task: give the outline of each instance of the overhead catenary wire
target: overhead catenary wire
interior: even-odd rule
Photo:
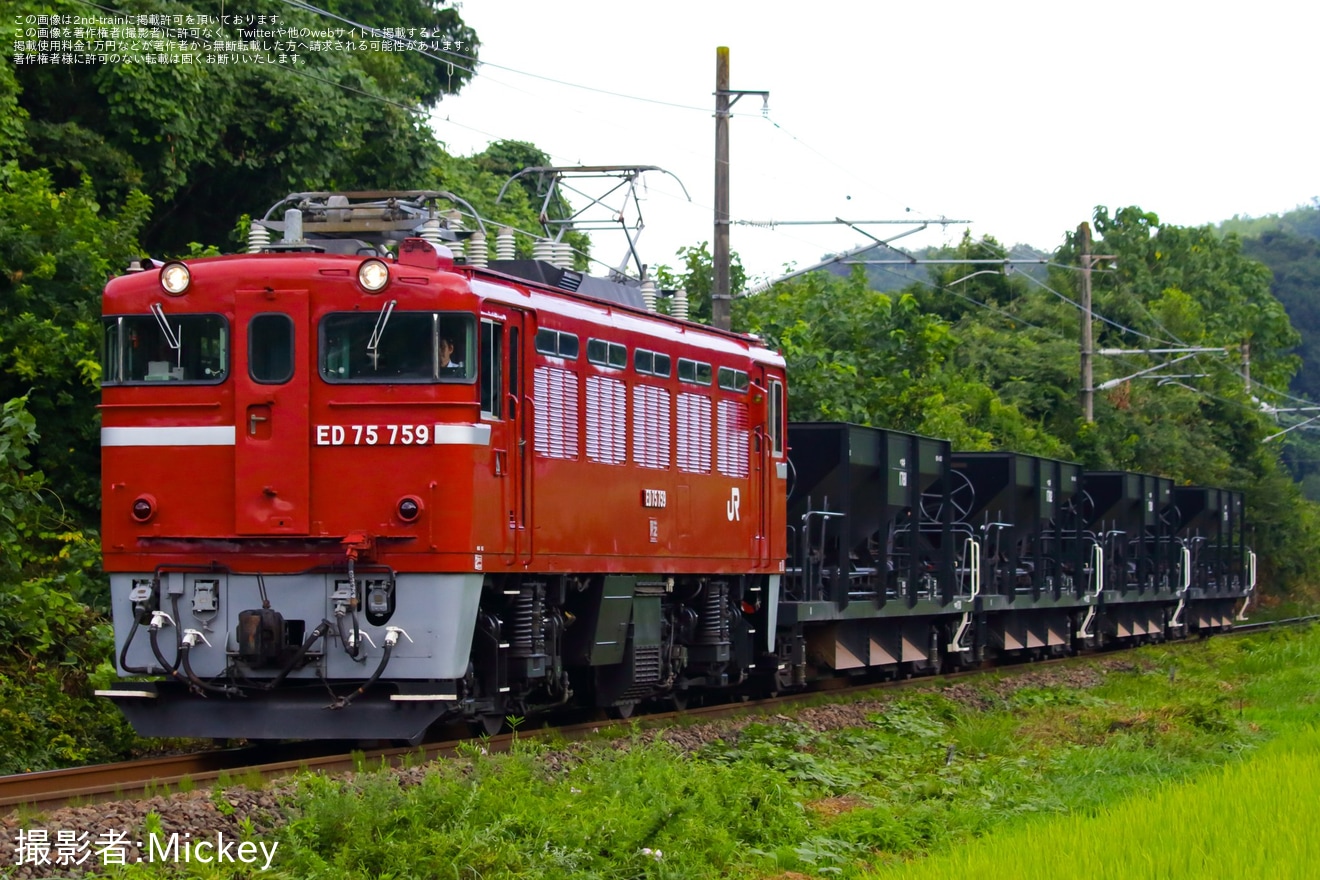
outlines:
[[[1057,332],[983,302],[963,293],[941,285],[937,285],[921,279],[912,279],[902,273],[895,270],[880,266],[880,270],[904,279],[930,288],[935,291],[947,293],[998,314],[1017,324],[1023,324],[1054,336],[1061,341],[1072,342]]]
[[[1261,382],[1257,379],[1251,379],[1251,386],[1262,390],[1277,397],[1311,406],[1317,406],[1316,402],[1272,387]],[[1135,304],[1145,312],[1147,316],[1158,328],[1169,336],[1176,345],[1187,347],[1187,343],[1161,323],[1145,302],[1136,299]],[[1199,354],[1194,361],[1201,367],[1212,366],[1221,370],[1231,370],[1232,368],[1217,360],[1212,360],[1207,363]],[[1073,271],[1081,271],[1081,267],[1049,261],[1047,265],[1057,268]]]
[[[758,117],[769,123],[775,129],[801,146],[860,183],[875,190],[877,194],[888,197],[875,183],[863,177],[854,170],[837,162],[796,135],[767,113]],[[938,222],[922,211],[918,210],[914,212],[921,216],[922,221]],[[912,208],[905,208],[906,211],[912,211]]]
[[[1092,309],[1091,313],[1094,318],[1120,330],[1154,342],[1167,345],[1174,345],[1178,343],[1152,336],[1143,332],[1127,326],[1104,316]],[[1079,303],[1056,290],[1045,283],[1033,277],[1028,273],[1019,273],[1029,280],[1080,311],[1083,307]]]

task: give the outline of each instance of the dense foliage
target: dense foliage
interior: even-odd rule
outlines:
[[[322,14],[271,0],[259,0],[238,10],[245,16],[260,14],[291,28],[351,28],[349,21],[378,27],[425,26],[437,35],[434,40],[464,47],[451,55],[410,52],[304,51],[297,61],[278,63],[28,64],[16,66],[22,106],[27,109],[26,143],[18,158],[24,168],[46,168],[58,189],[75,187],[88,176],[98,199],[108,204],[123,203],[134,189],[151,194],[156,207],[143,231],[145,245],[162,253],[186,252],[188,242],[222,243],[239,215],[263,209],[288,192],[329,189],[415,188],[426,185],[442,152],[421,113],[470,79],[478,41],[453,8],[416,0],[366,4],[352,0],[326,0]],[[224,0],[148,0],[127,5],[111,2],[97,8],[107,13],[123,9],[134,14],[205,15],[219,21]],[[89,7],[73,0],[17,0],[14,13],[89,15]],[[167,54],[182,55],[191,50],[172,28],[156,34]],[[215,40],[252,39],[235,23],[211,27]],[[12,51],[12,17],[6,16],[3,46]]]
[[[111,675],[110,657],[115,645],[109,625],[92,606],[100,604],[99,547],[94,536],[67,517],[40,474],[30,468],[29,451],[38,438],[35,419],[27,409],[27,399],[19,396],[0,406],[0,646],[0,774],[117,759],[134,739],[119,711],[92,696],[92,681]]]
[[[1273,273],[1272,291],[1286,309],[1300,339],[1295,350],[1301,361],[1301,368],[1293,378],[1289,389],[1300,399],[1288,401],[1279,416],[1280,427],[1294,427],[1283,440],[1285,462],[1308,498],[1320,502],[1320,438],[1314,432],[1317,425],[1306,423],[1317,411],[1308,408],[1320,399],[1320,299],[1316,296],[1320,288],[1320,197],[1307,205],[1281,215],[1258,218],[1235,218],[1220,225],[1223,232],[1242,236],[1244,253],[1265,264]]]

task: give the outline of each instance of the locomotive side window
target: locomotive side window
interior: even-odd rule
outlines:
[[[325,381],[333,383],[403,383],[472,382],[476,377],[479,358],[475,317],[467,313],[402,312],[394,310],[391,300],[380,311],[333,313],[321,319],[319,330],[319,372]]]
[[[151,314],[103,317],[104,341],[104,359],[103,384],[217,384],[226,380],[229,360],[228,344],[229,330],[227,320],[219,315],[185,314],[167,314],[154,305]]]
[[[642,349],[637,349],[634,356],[634,368],[639,374],[652,375],[665,378],[669,377],[671,370],[671,360],[669,355]]]
[[[248,326],[248,351],[249,373],[253,381],[264,384],[283,384],[293,377],[294,369],[294,323],[288,315],[281,313],[268,313],[254,316]]]
[[[678,376],[681,381],[697,384],[710,385],[712,380],[712,367],[710,363],[681,358],[678,362]]]
[[[588,360],[593,364],[622,370],[627,364],[627,347],[621,344],[593,338],[588,340],[587,354]]]
[[[480,344],[479,349],[481,355],[480,376],[481,411],[483,415],[500,418],[502,414],[502,348],[502,326],[484,319],[481,324]]]
[[[720,367],[718,371],[718,385],[722,389],[745,394],[748,388],[749,378],[746,372],[725,367]]]
[[[575,334],[543,328],[538,330],[535,340],[536,350],[541,354],[568,359],[577,359],[579,352],[579,340]]]

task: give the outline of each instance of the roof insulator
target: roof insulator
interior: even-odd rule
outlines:
[[[534,243],[532,256],[534,260],[545,262],[553,265],[556,252],[555,246],[555,242],[545,239],[539,239]]]
[[[474,231],[467,242],[468,264],[477,268],[486,268],[488,264],[488,255],[485,234],[479,229]]]
[[[248,253],[252,254],[261,253],[270,243],[270,230],[253,220],[249,225],[248,236]]]
[[[447,212],[446,217],[448,224],[449,231],[456,233],[463,230],[463,215],[457,210]],[[449,242],[448,245],[456,259],[462,260],[466,255],[464,244],[461,239]]]
[[[671,314],[675,317],[684,320],[689,319],[689,303],[686,289],[680,287],[674,293],[672,300],[672,305]]]
[[[555,256],[554,263],[559,268],[567,270],[573,270],[574,248],[568,241],[560,240],[555,243]]]
[[[496,261],[510,261],[516,259],[516,251],[514,234],[514,230],[509,227],[503,227],[498,230],[496,241]]]
[[[657,290],[655,281],[648,275],[643,281],[641,287],[641,294],[647,311],[652,312],[656,312]]]

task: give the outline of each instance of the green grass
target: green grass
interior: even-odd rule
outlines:
[[[1293,754],[1287,742],[1315,743],[1314,727],[1320,718],[1320,627],[1150,648],[1120,656],[1131,671],[1110,673],[1097,687],[1011,687],[993,680],[979,686],[902,692],[859,728],[821,733],[796,720],[768,719],[690,756],[663,742],[597,740],[562,750],[521,739],[508,754],[485,754],[478,743],[407,781],[372,767],[347,780],[305,776],[285,806],[286,822],[270,836],[281,845],[270,873],[227,869],[224,877],[532,878],[786,876],[862,877],[887,864],[902,870],[936,870],[942,859],[1066,822],[1095,822],[1114,811],[1216,779],[1225,765],[1242,765],[1273,739],[1268,756]],[[1169,806],[1159,801],[1152,816],[1152,839],[1177,850],[1192,827],[1205,823],[1223,846],[1270,828],[1257,820],[1231,826],[1218,806]],[[1056,876],[1093,876],[1064,849],[1055,851]],[[1098,838],[1100,850],[1128,851],[1127,838]],[[124,876],[163,877],[162,866],[134,866]],[[184,876],[219,876],[196,864],[181,867]],[[1317,775],[1309,765],[1280,772]],[[1122,824],[1093,832],[1113,836]]]
[[[1029,877],[1071,875],[1096,880],[1179,880],[1186,878],[1228,878],[1269,877],[1273,880],[1308,880],[1315,877],[1320,858],[1320,837],[1312,808],[1320,802],[1320,731],[1313,729],[1274,745],[1251,760],[1230,765],[1195,782],[1161,787],[1157,792],[1101,809],[1096,815],[1077,813],[1034,822],[925,861],[891,867],[872,874],[873,880],[947,880],[1011,875]]]

